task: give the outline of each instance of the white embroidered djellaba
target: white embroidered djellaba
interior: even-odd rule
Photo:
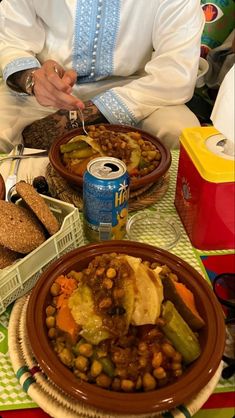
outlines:
[[[110,123],[136,125],[159,108],[168,105],[180,105],[187,102],[192,97],[196,80],[199,60],[201,35],[204,23],[204,17],[199,0],[56,0],[2,0],[0,7],[0,66],[5,82],[11,74],[18,71],[39,66],[48,59],[53,59],[66,69],[74,68],[78,75],[77,84],[74,90],[76,95],[83,101],[91,99]]]

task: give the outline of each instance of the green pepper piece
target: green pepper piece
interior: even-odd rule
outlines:
[[[200,356],[201,352],[200,345],[197,337],[195,334],[181,316],[176,309],[173,303],[168,300],[162,305],[162,317],[166,323],[162,328],[163,331],[167,337],[172,343],[176,349],[182,356],[186,364],[190,363]]]
[[[141,169],[142,169],[147,167],[151,164],[147,161],[142,157],[141,156],[138,168]]]
[[[104,373],[105,373],[110,377],[114,377],[115,368],[112,362],[109,358],[105,357],[101,357],[103,358],[99,358],[98,360],[102,365]]]
[[[66,158],[75,159],[82,159],[87,158],[95,154],[97,154],[98,153],[89,146],[88,147],[83,149],[75,150],[69,153],[66,153]]]
[[[60,146],[60,152],[64,154],[65,153],[69,153],[75,150],[79,150],[88,148],[91,146],[84,141],[80,140],[80,141],[69,142]]]

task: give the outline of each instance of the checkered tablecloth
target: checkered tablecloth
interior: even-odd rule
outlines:
[[[22,389],[14,373],[8,354],[8,344],[7,331],[10,312],[10,307],[0,317],[0,415],[4,418],[10,416],[3,411],[14,410],[18,410],[30,408],[34,408],[37,406]],[[178,216],[174,206],[174,195],[176,178],[178,161],[178,151],[172,151],[172,163],[170,171],[171,175],[170,184],[169,188],[165,196],[155,204],[148,209],[152,211],[157,210],[166,215],[170,215],[180,229],[181,233],[181,237],[176,246],[170,251],[186,261],[203,275],[208,281],[209,279],[206,273],[206,269],[203,264],[201,256],[205,253],[205,256],[210,254],[217,255],[228,253],[223,251],[218,251],[203,253],[193,248]],[[212,397],[213,401],[206,403],[205,407],[195,415],[195,418],[231,418],[234,414],[234,401],[232,401],[232,397],[234,390],[234,381],[226,381],[221,378]],[[38,416],[35,409],[34,417]],[[226,405],[226,396],[227,395],[228,402]],[[24,417],[28,417],[25,412]],[[15,415],[16,418],[21,415]]]

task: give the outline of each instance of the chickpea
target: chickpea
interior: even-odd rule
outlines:
[[[83,356],[87,357],[91,357],[93,354],[93,348],[91,344],[87,343],[83,343],[78,346],[78,350],[79,354],[81,354]]]
[[[107,278],[112,279],[116,277],[117,273],[115,269],[111,267],[107,269],[106,274]]]
[[[156,388],[157,384],[156,380],[155,380],[154,376],[153,376],[149,373],[145,373],[143,376],[143,387],[145,391],[155,390],[154,389]]]
[[[52,301],[52,305],[55,306],[57,305],[57,296],[56,296],[54,297],[53,297]]]
[[[159,336],[159,330],[156,328],[151,329],[148,333],[147,336],[148,341],[154,341],[152,340],[156,339],[157,336]]]
[[[102,283],[103,284],[103,288],[104,287],[107,289],[111,289],[113,287],[113,283],[111,279],[107,278],[105,278]]]
[[[109,308],[112,304],[112,299],[109,297],[105,298],[104,298],[100,301],[99,306],[100,309],[104,309]]]
[[[176,352],[174,356],[173,355],[172,359],[174,362],[178,362],[181,363],[182,361],[182,355],[178,352]]]
[[[122,379],[121,382],[121,389],[125,392],[132,392],[134,390],[135,386],[134,382],[128,379]]]
[[[105,271],[105,268],[104,267],[100,267],[96,269],[96,276],[100,276],[99,277],[103,275]]]
[[[53,316],[55,314],[56,310],[56,308],[54,306],[50,305],[48,305],[46,309],[46,315],[49,316]]]
[[[141,138],[141,134],[138,132],[132,132],[128,134],[134,139],[139,140]]]
[[[169,273],[169,278],[172,279],[172,280],[177,282],[178,280],[178,276],[177,275],[173,273]]]
[[[96,379],[96,383],[99,387],[100,386],[104,388],[109,388],[112,382],[112,379],[110,377],[103,373],[102,372],[99,376],[98,375]]]
[[[120,378],[116,377],[115,377],[112,382],[112,389],[115,391],[120,391],[121,387],[121,382]]]
[[[143,139],[139,139],[138,142],[138,144],[141,148],[144,144],[144,140]]]
[[[75,376],[79,378],[84,381],[88,381],[88,376],[84,373],[78,370],[75,370],[74,372]]]
[[[159,367],[155,369],[154,368],[153,373],[154,377],[160,380],[161,379],[167,378],[166,377],[166,373],[163,367]]]
[[[81,356],[79,356],[75,359],[75,363],[74,363],[76,368],[82,372],[85,372],[88,368],[89,363],[88,358],[85,357],[80,355]]]
[[[162,353],[160,350],[158,353],[154,353],[154,355],[152,361],[152,365],[154,369],[158,368],[162,363],[163,357]]]
[[[176,352],[173,346],[168,343],[164,343],[162,346],[162,350],[165,355],[170,358],[173,358],[175,356]]]
[[[148,347],[146,343],[147,342],[143,342],[143,341],[139,343],[138,346],[138,351],[142,354],[147,352],[148,351]]]
[[[81,272],[71,271],[68,275],[68,277],[71,277],[78,281],[78,282],[82,280],[83,274],[83,272]]]
[[[64,347],[65,347],[63,342],[57,340],[59,339],[57,337],[56,342],[56,343],[54,348],[56,352],[56,353],[60,354],[59,353],[63,351]]]
[[[123,297],[125,293],[124,289],[122,288],[117,288],[115,287],[113,291],[113,295],[114,299],[119,299],[123,298]]]
[[[151,161],[155,159],[156,155],[156,151],[150,151],[152,150],[148,151],[148,155],[147,156],[148,160]]]
[[[57,332],[56,328],[52,327],[50,328],[49,328],[48,332],[48,336],[51,340],[52,339],[56,338],[57,334]]]
[[[90,269],[89,267],[85,269],[84,273],[88,276],[90,276],[92,272],[91,267]]]
[[[161,274],[165,275],[169,273],[171,273],[171,272],[170,268],[166,265],[163,265],[162,268]]]
[[[71,351],[67,348],[66,347],[62,349],[63,350],[59,352],[59,356],[61,361],[62,361],[62,363],[69,367],[71,367],[73,362],[73,355]]]
[[[181,376],[183,372],[182,369],[176,369],[178,370],[174,370],[173,374],[176,378],[177,377]]]
[[[49,328],[55,327],[55,317],[53,316],[48,316],[46,319],[46,326]]]
[[[139,362],[139,364],[141,368],[145,368],[147,365],[147,358],[143,356],[140,356],[138,360]]]
[[[142,385],[142,379],[140,375],[139,375],[136,381],[136,385],[135,386],[136,390],[137,390],[141,389]]]
[[[103,368],[101,363],[97,360],[94,360],[92,363],[90,370],[91,375],[92,377],[96,377],[101,373]]]
[[[125,369],[120,368],[116,368],[116,375],[120,377],[120,378],[124,378],[124,380],[127,376],[127,370]]]
[[[55,282],[54,282],[51,287],[50,290],[51,295],[54,296],[58,296],[60,294],[61,288],[59,284]]]
[[[177,362],[172,362],[171,366],[172,370],[178,370],[182,368],[182,367],[181,363]]]

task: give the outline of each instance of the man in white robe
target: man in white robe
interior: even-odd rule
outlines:
[[[2,73],[0,84],[0,151],[9,152],[14,144],[22,141],[22,130],[31,124],[24,132],[29,142],[34,136],[33,147],[42,147],[48,140],[48,147],[54,139],[72,128],[69,119],[69,111],[83,108],[86,124],[104,121],[115,124],[123,124],[137,126],[159,137],[170,148],[178,147],[178,136],[184,127],[198,126],[199,122],[196,117],[185,104],[193,95],[197,75],[200,52],[201,35],[204,23],[204,19],[199,0],[23,0],[3,0],[0,4],[0,69]]]

